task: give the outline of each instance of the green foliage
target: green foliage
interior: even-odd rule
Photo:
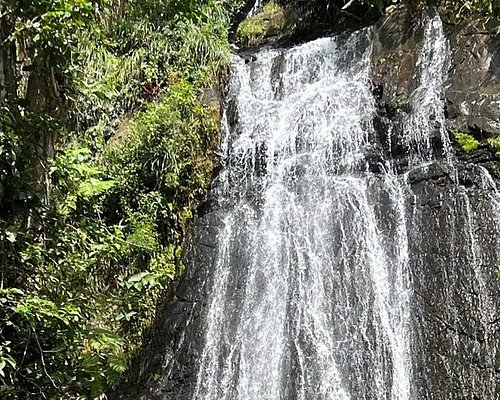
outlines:
[[[238,42],[245,46],[256,46],[261,43],[265,36],[274,31],[280,30],[284,27],[285,19],[283,8],[275,2],[271,1],[264,6],[258,13],[242,22],[238,28],[237,35]]]
[[[437,3],[441,16],[446,23],[459,24],[464,22],[467,23],[473,20],[480,20],[484,23],[483,27],[493,33],[500,33],[500,1],[496,0],[439,0]]]
[[[78,31],[90,21],[93,11],[93,5],[92,1],[84,0],[47,0],[25,1],[21,0],[17,6],[16,15],[18,17],[15,35],[25,34],[29,38],[35,46],[41,50],[56,50],[64,53],[65,48],[71,43],[77,39]]]
[[[113,187],[115,182],[112,180],[102,180],[99,178],[102,174],[101,170],[97,167],[91,164],[92,159],[90,150],[86,148],[65,149],[54,161],[50,171],[54,182],[58,183],[55,188],[57,199],[55,203],[59,212],[62,216],[66,216],[77,209],[77,204],[83,204],[102,194]]]
[[[120,195],[115,197],[119,203],[122,218],[142,221],[140,237],[151,237],[144,233],[144,217],[138,218],[129,211],[156,217],[154,223],[164,239],[170,241],[178,239],[186,224],[186,211],[192,209],[208,187],[214,164],[214,152],[218,142],[218,114],[208,106],[198,105],[196,90],[192,84],[184,80],[169,83],[169,89],[155,102],[150,104],[145,111],[136,115],[129,123],[121,142],[116,142],[103,153],[103,164],[108,166],[108,174],[115,178]]]
[[[57,120],[47,108],[35,112],[27,106],[21,79],[17,97],[0,109],[0,265],[2,269],[0,296],[0,399],[95,399],[119,383],[130,359],[142,344],[143,333],[152,323],[157,299],[183,271],[181,243],[196,205],[203,199],[211,180],[219,134],[219,109],[199,103],[200,94],[207,88],[217,86],[229,60],[227,36],[231,14],[241,2],[220,0],[194,1],[160,0],[132,1],[39,0],[35,1],[8,1],[2,4],[2,15],[15,19],[11,38],[24,53],[28,75],[35,66],[44,65],[36,73],[55,71],[64,98],[67,115]],[[56,156],[38,151],[48,132],[57,132]]]
[[[497,0],[460,0],[456,1],[443,1],[444,5],[453,11],[455,20],[461,20],[476,17],[500,17],[500,2]]]
[[[2,318],[9,322],[2,331],[2,340],[9,336],[15,337],[15,341],[6,340],[2,350],[6,363],[1,374],[4,384],[0,388],[0,393],[4,399],[17,398],[22,395],[32,398],[92,398],[99,395],[105,386],[116,384],[126,365],[123,353],[126,342],[112,331],[88,324],[88,319],[95,311],[90,307],[97,303],[86,304],[78,297],[57,303],[46,297],[28,295],[16,288],[0,292],[0,302],[2,306]],[[82,298],[86,293],[78,293]]]
[[[217,0],[179,2],[171,0],[154,1],[150,0],[133,7],[110,7],[101,16],[104,29],[94,30],[80,43],[76,86],[73,98],[74,106],[71,113],[79,132],[86,131],[87,139],[94,145],[103,145],[103,141],[111,136],[123,117],[132,111],[158,98],[168,87],[170,81],[180,78],[189,80],[200,88],[213,85],[229,62],[228,26],[232,2]]]
[[[193,135],[184,153],[171,148],[171,156],[189,170],[174,165],[167,167],[181,175],[171,178],[178,183],[173,191],[164,187],[147,187],[160,172],[158,165],[151,164],[148,173],[133,180],[140,167],[158,155],[144,137],[136,137],[132,133],[127,142],[111,149],[99,160],[94,160],[87,148],[67,148],[55,158],[51,171],[54,181],[53,206],[45,211],[43,235],[32,235],[27,241],[14,230],[4,230],[4,242],[18,242],[22,266],[30,271],[28,281],[23,284],[26,292],[12,288],[0,293],[2,306],[0,329],[1,356],[0,391],[2,398],[13,399],[23,396],[62,398],[63,393],[70,398],[94,398],[119,382],[128,360],[141,343],[142,333],[151,323],[157,298],[182,269],[180,239],[189,215],[184,212],[196,203],[196,189],[201,195],[202,187],[197,186],[202,178],[204,187],[208,184],[209,172],[204,177],[191,175],[198,167],[189,158],[202,147]],[[162,116],[167,118],[179,108],[185,113],[171,119],[171,124],[182,123],[178,118],[187,116],[190,112],[203,113],[203,108],[196,105],[196,97],[185,100],[183,91],[172,91]],[[153,109],[138,115],[137,121],[154,120],[146,132],[138,131],[136,135],[168,136],[158,128],[168,126],[155,115]],[[176,131],[177,126],[169,125],[173,131],[172,142],[165,142],[162,150],[182,140],[182,131]],[[106,173],[116,169],[116,180],[106,179]],[[126,171],[126,165],[135,165],[137,169]],[[202,120],[198,129],[208,128]],[[123,201],[115,205],[115,196]],[[112,223],[117,213],[119,222]],[[211,133],[198,131],[199,135]]]
[[[498,138],[491,138],[487,139],[487,141],[490,147],[496,152],[495,154],[499,159],[500,157],[500,138],[496,137]]]
[[[455,140],[462,150],[468,153],[475,150],[479,147],[480,143],[472,136],[462,132],[456,131],[452,133]]]
[[[50,67],[56,74],[64,74],[67,78],[71,77],[68,70],[71,66],[71,59],[74,53],[74,48],[78,42],[81,34],[91,29],[95,14],[106,0],[6,0],[0,6],[3,10],[3,18],[10,18],[15,26],[11,39],[23,44],[19,47],[22,51],[24,60],[29,66],[29,70],[33,70],[45,63],[50,63]]]

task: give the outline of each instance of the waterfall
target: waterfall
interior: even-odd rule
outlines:
[[[404,129],[404,142],[408,150],[413,152],[412,156],[418,159],[431,159],[436,156],[433,154],[432,134],[435,129],[439,131],[444,153],[450,155],[450,142],[444,126],[444,105],[442,100],[443,96],[444,83],[446,79],[446,74],[449,67],[449,44],[443,32],[443,27],[440,17],[437,15],[432,18],[426,17],[426,22],[422,47],[417,62],[414,80],[418,82],[418,86],[411,95],[410,102],[410,113],[407,118]]]
[[[382,145],[390,153],[390,144],[381,143],[373,124],[377,110],[371,84],[372,32],[369,28],[347,35],[323,38],[288,49],[263,49],[251,56],[233,58],[224,117],[223,166],[213,190],[223,216],[217,235],[216,257],[210,262],[207,303],[203,307],[201,324],[203,339],[196,360],[197,377],[188,391],[190,400],[330,400],[444,398],[446,391],[444,374],[458,374],[464,382],[464,398],[471,398],[469,388],[494,399],[496,391],[495,378],[483,383],[476,373],[467,371],[460,355],[446,362],[436,343],[445,341],[452,357],[461,350],[455,329],[446,334],[446,318],[454,316],[447,310],[459,302],[453,294],[461,278],[452,274],[459,269],[482,292],[470,301],[489,310],[479,318],[487,343],[494,347],[491,323],[496,314],[486,266],[494,263],[484,247],[499,248],[499,196],[489,172],[480,166],[473,169],[485,201],[472,201],[472,188],[461,183],[469,178],[453,160],[445,125],[443,92],[449,66],[449,47],[439,16],[426,18],[421,49],[416,60],[415,85],[403,123],[390,128],[402,137],[409,166],[401,172],[389,156],[376,163],[369,155]],[[441,314],[445,339],[430,336],[427,316],[436,309]],[[432,199],[425,198],[438,180],[453,182],[449,190]],[[482,244],[478,237],[479,223],[490,233],[490,242]],[[491,365],[497,355],[484,346],[479,351]],[[475,213],[474,208],[483,207],[484,221]],[[443,274],[423,273],[442,266]],[[436,242],[443,231],[445,243]],[[422,176],[438,177],[426,182]],[[434,200],[436,206],[424,208]]]
[[[238,58],[234,59],[229,97],[238,122],[228,129],[226,167],[221,175],[218,195],[226,204],[227,213],[219,239],[220,245],[207,321],[206,342],[202,355],[194,399],[340,399],[375,398],[409,399],[410,390],[408,256],[402,184],[390,170],[380,177],[369,172],[364,157],[374,133],[372,122],[375,106],[370,86],[371,39],[369,29],[352,35],[348,40],[325,38],[288,50],[264,50],[255,55],[256,60],[250,63]],[[386,232],[377,210],[377,199],[383,192],[388,198],[387,208],[394,231]]]
[[[263,6],[263,0],[256,0],[254,5],[248,14],[248,17],[250,17],[254,15],[259,12],[259,11]]]

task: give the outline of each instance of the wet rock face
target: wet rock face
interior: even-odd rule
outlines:
[[[479,20],[465,25],[448,27],[447,32],[451,48],[450,68],[446,85],[446,127],[449,132],[456,130],[470,133],[483,142],[478,150],[468,153],[456,148],[456,169],[439,162],[412,171],[408,176],[414,201],[407,205],[409,214],[414,216],[408,223],[414,296],[413,315],[416,337],[414,345],[417,349],[413,373],[416,388],[415,399],[500,399],[500,389],[497,384],[500,372],[500,320],[496,310],[500,309],[500,286],[497,276],[497,267],[500,257],[498,231],[493,218],[498,212],[494,184],[485,168],[498,180],[499,163],[493,151],[484,143],[484,138],[500,136],[500,37],[494,34],[493,27]],[[396,120],[399,110],[405,109],[414,86],[415,55],[419,50],[422,27],[402,8],[394,8],[375,28],[375,39],[373,55],[374,83],[379,93],[379,130],[383,133],[384,125]],[[400,163],[404,164],[404,155],[402,151]]]
[[[462,130],[478,130],[496,134],[500,134],[500,36],[494,34],[493,25],[479,21],[475,21],[454,32],[450,36],[453,51],[453,68],[451,72],[450,85],[447,93],[449,125]]]
[[[414,84],[413,79],[417,56],[419,43],[422,38],[422,26],[416,26],[417,23],[405,7],[395,7],[390,9],[387,16],[374,27],[374,40],[372,61],[373,67],[373,77],[375,84],[381,88],[380,97],[383,104],[392,108],[402,107],[407,103]]]
[[[167,304],[162,314],[166,316],[163,320],[159,319],[155,335],[165,340],[164,344],[157,347],[155,355],[162,363],[158,363],[157,380],[151,393],[142,398],[147,399],[155,399],[154,394],[156,394],[158,399],[188,399],[196,380],[197,364],[203,344],[203,318],[207,300],[208,268],[201,267],[211,265],[215,257],[216,241],[219,224],[219,214],[213,210],[198,218],[197,228],[188,242],[186,265],[191,266],[197,266],[197,268],[188,268],[185,275],[173,294],[174,298]],[[199,328],[189,329],[190,325],[199,326]],[[152,377],[145,375],[146,380]]]
[[[486,135],[500,135],[500,36],[496,34],[494,21],[475,21],[453,26],[448,26],[447,33],[452,49],[449,77],[446,92],[448,128],[468,132],[480,132]],[[387,14],[374,28],[373,75],[375,84],[383,89],[381,99],[385,106],[395,108],[405,107],[408,101],[408,97],[415,85],[414,75],[416,59],[419,49],[422,33],[421,20],[411,15],[406,7],[393,7]]]
[[[499,246],[498,229],[495,225],[494,218],[498,205],[495,200],[495,189],[484,168],[467,164],[458,166],[458,170],[454,171],[447,167],[437,164],[429,171],[416,171],[412,185],[414,196],[413,217],[409,224],[412,240],[410,244],[412,256],[413,286],[415,291],[413,316],[416,330],[420,334],[414,345],[419,349],[414,367],[415,382],[419,390],[417,398],[428,399],[489,399],[500,398],[500,389],[497,384],[500,371],[499,345],[500,341],[500,321],[497,313],[500,303],[498,296],[500,288],[496,273]]]

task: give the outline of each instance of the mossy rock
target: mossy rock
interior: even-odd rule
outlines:
[[[455,141],[462,150],[467,153],[471,152],[475,150],[479,147],[480,143],[479,141],[474,138],[474,137],[466,133],[458,131],[456,131],[452,133],[455,140]]]
[[[269,36],[279,35],[285,27],[286,21],[285,13],[283,7],[279,5],[274,1],[270,1],[256,14],[242,22],[239,27],[236,36],[238,44],[244,47],[255,47],[266,43]]]

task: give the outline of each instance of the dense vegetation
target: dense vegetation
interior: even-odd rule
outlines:
[[[143,333],[151,323],[157,300],[183,270],[181,243],[196,205],[203,199],[217,161],[215,153],[219,134],[219,104],[200,101],[205,90],[220,86],[230,56],[228,38],[232,17],[245,5],[239,0],[2,0],[0,8],[0,399],[62,399],[95,398],[119,384],[128,362],[141,345]],[[381,14],[392,1],[278,0],[267,8],[282,28],[282,5],[302,14],[313,21],[341,24],[352,19],[365,23]],[[499,15],[498,3],[482,0],[461,0],[450,6],[457,19],[479,14]],[[248,44],[262,32],[261,27],[246,24]]]
[[[238,3],[218,0],[194,1],[158,0],[152,1],[112,0],[29,0],[2,2],[0,89],[2,93],[0,116],[0,269],[0,398],[5,399],[42,398],[95,398],[117,384],[154,314],[156,299],[182,269],[180,245],[192,211],[208,187],[216,160],[214,153],[218,143],[218,105],[200,103],[200,93],[217,85],[229,57],[227,35],[230,18]]]

